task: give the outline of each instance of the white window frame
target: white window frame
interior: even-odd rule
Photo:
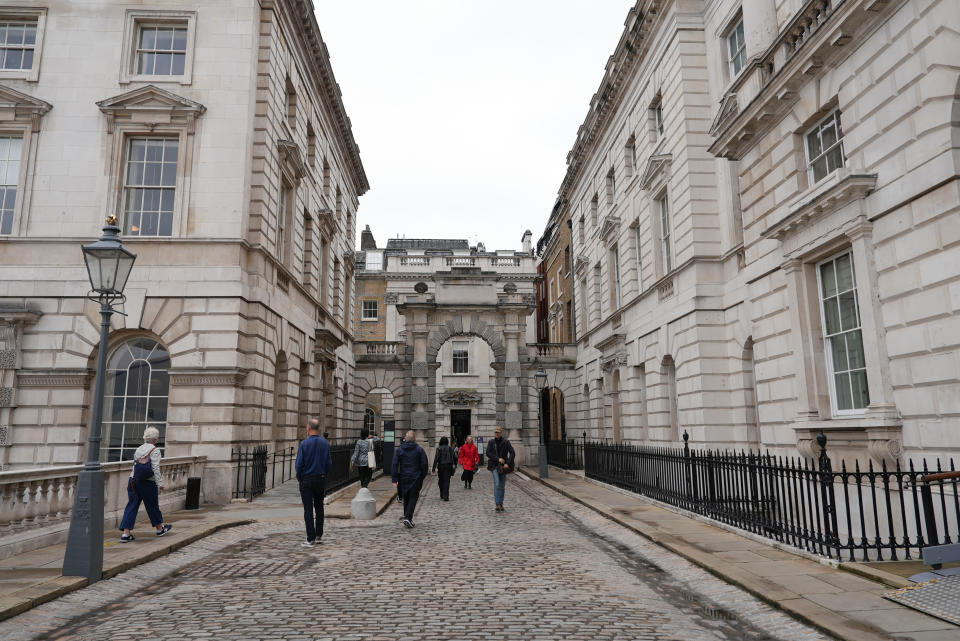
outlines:
[[[467,341],[454,341],[452,348],[452,352],[451,365],[453,374],[470,374],[469,363],[469,349],[470,343]],[[458,371],[458,361],[463,361],[463,371]],[[458,352],[462,352],[464,356],[458,356]]]
[[[0,69],[0,80],[6,80],[17,79],[32,82],[38,81],[42,55],[47,13],[47,8],[35,8],[1,7],[0,12],[0,21],[21,22],[31,22],[36,21],[36,38],[33,46],[34,54],[32,67],[28,69]]]
[[[747,60],[746,53],[744,31],[744,22],[741,14],[726,33],[724,37],[726,48],[728,67],[731,80],[735,78],[745,69]],[[736,37],[739,33],[739,42],[736,41]]]
[[[367,299],[361,301],[361,320],[375,322],[379,320],[379,301]],[[373,315],[368,315],[368,303],[373,303]]]
[[[620,256],[619,245],[614,244],[611,250],[611,270],[613,273],[611,274],[614,287],[613,290],[613,311],[619,309],[622,304],[622,287],[620,269]]]
[[[636,257],[636,263],[638,287],[638,293],[643,292],[643,281],[642,258],[641,249],[642,245],[641,228],[638,220],[634,227],[634,237]]]
[[[843,147],[843,134],[840,119],[840,110],[836,107],[824,118],[819,121],[804,133],[804,143],[806,154],[809,180],[811,185],[821,182],[830,176],[838,169],[846,166],[846,159]],[[840,152],[840,164],[826,172],[820,179],[816,178],[814,165],[821,159],[827,160],[827,155],[838,148]],[[836,127],[837,139],[828,149],[823,149],[822,140],[822,134],[830,126]],[[816,135],[821,144],[821,152],[816,157],[812,156],[810,145],[810,135]]]
[[[816,272],[817,300],[821,324],[821,331],[824,347],[827,381],[830,398],[831,412],[833,416],[843,416],[860,415],[866,412],[870,402],[869,393],[869,372],[866,362],[867,358],[863,338],[863,328],[854,258],[852,249],[847,249],[816,263],[815,268]],[[863,355],[864,363],[863,368],[849,369],[842,371],[847,373],[862,370],[867,378],[867,405],[848,409],[839,409],[838,404],[838,395],[836,385],[836,376],[832,345],[832,338],[845,335],[854,331],[859,331],[861,343],[860,350]],[[852,280],[851,289],[846,291],[852,291],[854,299],[857,327],[845,330],[841,327],[840,331],[828,335],[823,292],[823,286],[821,272],[821,266],[830,263],[834,263],[845,255],[849,255]],[[833,297],[838,298],[841,293],[838,289]],[[853,400],[852,381],[850,395]],[[834,277],[836,280],[836,272],[834,268]]]
[[[664,127],[663,100],[662,95],[658,93],[649,109],[651,127],[653,134],[653,141],[656,143],[663,139],[665,130]]]
[[[655,200],[657,207],[657,212],[659,223],[661,259],[661,264],[664,275],[672,272],[673,268],[672,243],[671,241],[672,231],[670,217],[670,208],[667,195],[664,193]]]
[[[121,193],[121,226],[126,237],[149,238],[170,238],[176,236],[177,210],[179,176],[181,175],[181,166],[183,159],[183,148],[179,135],[130,135],[125,137],[121,173],[122,178],[120,187]],[[137,185],[129,184],[130,156],[133,140],[156,141],[162,140],[175,142],[177,149],[177,155],[173,185],[149,184],[142,183]],[[170,234],[163,234],[159,232],[162,227],[158,221],[158,234],[147,235],[139,233],[142,229],[142,218],[140,222],[141,226],[136,232],[132,230],[132,226],[127,209],[127,192],[132,189],[156,189],[162,191],[172,191],[172,208],[170,212]]]
[[[164,83],[178,83],[182,85],[190,85],[192,80],[196,34],[196,11],[127,9],[125,16],[121,63],[119,73],[119,84],[128,84],[132,82],[145,82],[153,84]],[[165,75],[139,74],[136,70],[137,52],[139,41],[139,31],[142,26],[186,26],[187,33],[184,68],[183,74]]]
[[[293,210],[296,201],[297,185],[285,178],[281,178],[278,202],[277,229],[275,243],[276,245],[276,256],[281,265],[288,267],[290,261],[291,247],[290,231]]]

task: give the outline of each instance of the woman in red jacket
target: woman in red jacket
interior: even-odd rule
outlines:
[[[472,436],[467,436],[465,443],[459,450],[459,464],[463,467],[463,472],[461,478],[464,483],[464,487],[468,489],[472,489],[472,482],[475,471],[478,469],[479,463],[478,447],[474,444]]]

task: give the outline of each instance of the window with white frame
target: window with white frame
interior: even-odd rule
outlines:
[[[635,251],[637,275],[638,287],[638,292],[643,292],[642,257],[641,250],[642,246],[641,229],[638,221],[638,223],[634,226],[634,233]]]
[[[281,181],[280,198],[280,204],[277,219],[276,254],[278,259],[282,264],[286,265],[288,256],[288,232],[292,209],[295,198],[294,193],[294,188],[285,180]]]
[[[127,147],[124,186],[124,225],[126,234],[136,236],[171,236],[173,231],[173,221],[176,191],[179,142],[177,137],[129,137]]]
[[[7,71],[19,71],[33,69],[38,31],[38,19],[27,19],[25,20],[0,20],[0,69]]]
[[[731,78],[736,77],[746,65],[746,56],[744,32],[744,24],[742,18],[730,29],[726,37],[728,48],[728,58]]]
[[[610,251],[610,279],[613,286],[611,289],[611,300],[612,310],[617,310],[620,306],[622,301],[621,292],[620,258],[618,245],[614,245]]]
[[[650,110],[651,123],[654,133],[656,142],[657,141],[661,140],[664,134],[664,125],[663,104],[662,97],[658,94],[653,104],[651,105]]]
[[[0,136],[0,234],[7,235],[12,233],[16,202],[18,194],[20,167],[23,138],[19,136]]]
[[[135,73],[139,75],[160,76],[183,76],[186,66],[188,29],[186,23],[177,25],[165,24],[138,24],[137,35]]]
[[[656,200],[656,207],[659,213],[660,231],[661,261],[664,275],[671,272],[673,267],[672,258],[671,235],[671,225],[668,198],[664,195]]]
[[[377,300],[364,300],[362,303],[362,320],[367,321],[375,321],[379,319],[379,306]]]
[[[821,262],[817,267],[819,292],[826,357],[833,409],[838,414],[855,412],[866,407],[870,402],[867,384],[867,376],[852,253],[848,251]]]
[[[469,358],[468,353],[469,343],[458,341],[453,343],[453,374],[465,374],[469,372]]]
[[[613,204],[616,193],[616,182],[614,169],[611,168],[606,177],[607,199],[607,204]]]
[[[591,219],[591,223],[595,228],[598,223],[598,210],[599,198],[597,194],[594,194],[590,205]]]
[[[376,425],[376,414],[374,410],[370,408],[366,408],[364,412],[364,416],[363,429],[369,434],[375,433]]]
[[[625,152],[626,167],[627,171],[626,172],[627,176],[631,176],[635,174],[637,170],[637,154],[635,137],[631,135],[627,142]]]
[[[812,183],[816,183],[828,176],[837,169],[845,166],[845,159],[843,151],[843,136],[840,121],[840,110],[834,110],[831,114],[819,122],[807,133],[806,138],[808,165]]]

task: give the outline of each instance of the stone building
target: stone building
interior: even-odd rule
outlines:
[[[580,396],[575,423],[594,436],[627,441],[678,444],[685,430],[696,447],[760,447],[779,453],[813,455],[815,433],[826,432],[834,455],[889,462],[956,451],[960,443],[960,225],[960,11],[952,0],[707,0],[639,0],[633,8],[572,150],[551,223],[571,218]]]
[[[361,251],[356,254],[356,297],[354,319],[356,374],[356,403],[364,408],[364,424],[378,434],[394,432],[395,438],[408,429],[416,430],[420,441],[432,447],[442,435],[460,442],[468,434],[490,438],[495,424],[503,425],[517,445],[533,446],[537,441],[537,399],[532,377],[539,362],[535,333],[534,286],[537,276],[529,231],[523,237],[523,251],[508,250],[486,251],[482,244],[471,246],[463,239],[392,239],[379,249],[369,228],[361,235]],[[574,369],[568,365],[570,382]]]
[[[12,1],[0,9],[2,122],[0,146],[4,194],[0,235],[0,338],[3,342],[0,462],[5,469],[77,463],[85,457],[99,321],[96,305],[84,299],[89,287],[79,248],[97,237],[106,213],[118,214],[124,242],[138,256],[111,334],[102,459],[127,459],[147,423],[160,427],[166,457],[207,456],[203,493],[208,500],[227,500],[231,491],[230,459],[233,446],[266,443],[272,449],[293,445],[307,415],[319,415],[333,435],[342,435],[356,419],[348,399],[354,373],[350,328],[354,225],[359,196],[369,187],[313,10],[309,0],[153,2],[148,6],[117,2],[90,4],[53,0],[44,4]]]

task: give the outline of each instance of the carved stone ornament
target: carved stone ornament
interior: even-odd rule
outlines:
[[[898,439],[888,438],[890,439],[876,439],[869,442],[868,449],[871,457],[875,462],[880,463],[886,462],[889,465],[896,463],[899,459],[902,453],[902,442]]]
[[[13,403],[14,391],[13,387],[0,387],[0,407],[11,407]]]
[[[503,287],[503,290],[505,293],[512,294],[517,292],[517,287],[515,283],[511,282],[507,282]]]
[[[416,293],[421,295],[427,293],[428,289],[427,283],[420,281],[415,284],[414,289]]]
[[[224,368],[225,369],[212,368],[208,369],[171,371],[171,383],[175,386],[238,386],[246,376],[248,370],[244,369]]]
[[[17,349],[5,349],[0,351],[0,369],[14,369],[16,366]]]
[[[480,403],[482,399],[481,395],[472,391],[464,390],[454,390],[440,395],[440,400],[446,405],[474,405]]]
[[[399,295],[395,292],[390,292],[385,294],[384,299],[385,304],[397,304],[399,301]]]
[[[5,447],[10,445],[10,429],[8,425],[0,425],[0,447]]]
[[[612,371],[613,369],[627,365],[627,355],[623,352],[618,352],[602,359],[600,366],[603,371]]]

